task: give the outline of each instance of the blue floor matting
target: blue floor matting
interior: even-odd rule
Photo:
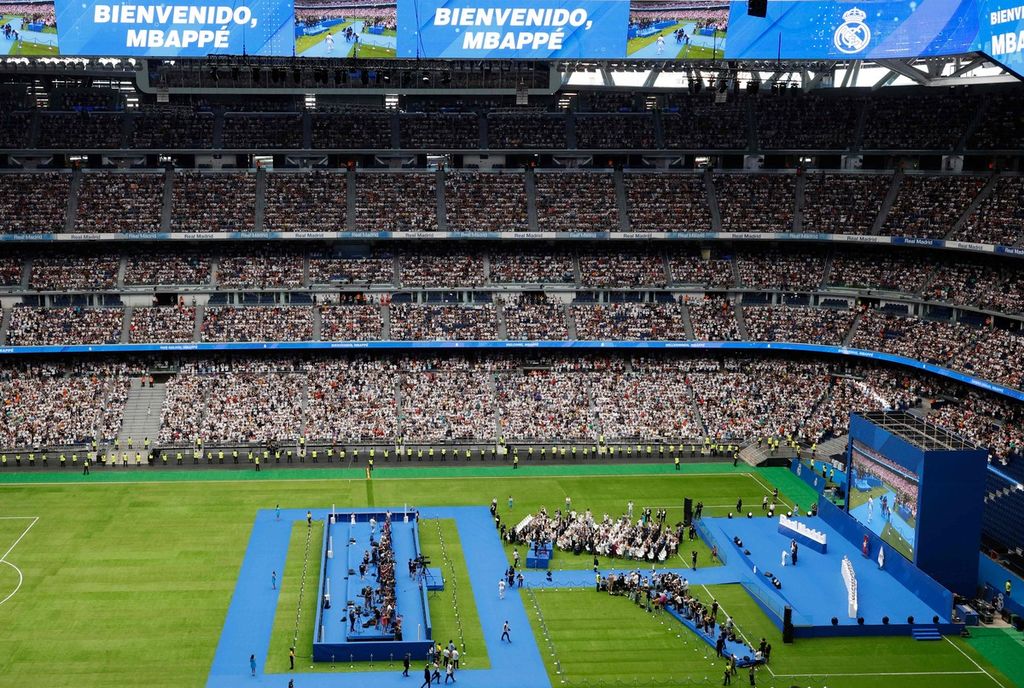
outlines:
[[[301,688],[360,688],[371,685],[375,688],[407,688],[422,681],[423,664],[412,665],[409,678],[402,678],[400,669],[367,672],[264,674],[264,670],[279,593],[271,588],[270,571],[283,572],[293,522],[306,519],[305,510],[282,510],[280,520],[276,520],[272,508],[258,512],[208,678],[207,688],[233,688],[237,686],[282,687],[293,677]],[[421,508],[421,517],[427,519],[455,519],[473,591],[473,595],[484,635],[490,669],[473,669],[475,648],[467,648],[457,679],[459,685],[482,688],[550,688],[550,683],[520,596],[514,593],[498,599],[497,584],[507,567],[507,559],[488,509],[484,507]],[[502,643],[500,637],[504,621],[510,624],[512,643]],[[249,657],[252,653],[256,655],[257,673],[255,678],[250,675]],[[326,519],[329,509],[312,510],[313,518]],[[295,582],[279,579],[278,589]],[[341,553],[335,541],[335,555]],[[316,582],[306,582],[315,590]],[[399,561],[399,578],[403,572]]]
[[[821,518],[807,519],[808,525],[827,534],[828,552],[823,554],[808,547],[799,548],[798,564],[782,566],[782,551],[788,551],[791,539],[777,532],[777,520],[768,518],[742,519],[713,518],[703,520],[732,566],[745,565],[732,539],[739,536],[745,549],[750,551],[749,560],[759,571],[755,575],[752,568],[743,571],[744,580],[759,583],[762,595],[780,611],[787,604],[793,607],[794,625],[829,627],[834,616],[840,625],[857,625],[857,621],[848,616],[846,587],[841,575],[841,563],[844,556],[849,557],[855,570],[858,584],[859,616],[864,617],[867,624],[880,624],[883,616],[888,616],[894,622],[903,622],[910,615],[921,621],[929,621],[937,614],[943,622],[948,621],[948,611],[934,610],[878,565],[874,558],[865,558],[858,547],[843,538]],[[779,591],[773,588],[763,574],[773,573],[783,585]]]
[[[826,532],[829,540],[827,555],[801,548],[798,566],[779,567],[780,554],[790,541],[778,533],[775,518],[740,519],[703,519],[704,530],[715,540],[726,559],[724,566],[668,569],[686,577],[692,586],[742,583],[763,604],[779,610],[786,604],[793,605],[795,622],[827,626],[835,615],[846,629],[853,621],[846,617],[846,594],[839,567],[844,554],[852,559],[860,583],[860,613],[875,623],[884,613],[896,620],[910,615],[929,620],[937,613],[870,560],[862,557],[858,546],[844,540],[821,519],[813,519],[813,527]],[[305,510],[283,510],[279,521],[271,509],[258,511],[207,682],[208,688],[233,688],[237,686],[285,686],[293,675],[301,688],[407,688],[422,682],[423,664],[414,663],[409,678],[402,678],[400,668],[381,666],[381,671],[323,673],[263,674],[279,593],[271,588],[270,571],[283,572],[293,523],[306,519]],[[459,685],[480,688],[550,688],[550,683],[520,595],[511,589],[499,600],[497,585],[509,564],[487,507],[469,507],[422,508],[421,518],[455,520],[485,640],[490,669],[472,668],[477,649],[467,647],[457,679]],[[536,588],[594,588],[596,574],[591,570],[524,570],[524,584]],[[753,574],[748,562],[756,563],[759,572],[772,571],[783,583],[779,592]],[[500,642],[502,625],[507,620],[512,630],[512,644]],[[731,541],[740,536],[751,558],[742,557]],[[258,668],[256,678],[251,677],[248,660],[255,653]],[[329,510],[313,510],[314,518],[325,519]],[[295,582],[279,579],[279,589]],[[399,561],[399,578],[404,574],[403,561]],[[341,552],[336,540],[335,556]],[[742,629],[744,619],[735,619]],[[647,563],[639,571],[649,572]]]

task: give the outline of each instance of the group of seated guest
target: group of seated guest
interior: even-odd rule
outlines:
[[[402,640],[401,619],[397,610],[395,557],[392,541],[391,519],[386,517],[380,525],[380,541],[375,540],[377,522],[371,518],[370,550],[365,551],[359,568],[360,580],[364,580],[368,571],[373,568],[376,586],[367,585],[362,588],[361,593],[363,604],[358,612],[351,601],[346,615],[341,618],[342,622],[348,621],[350,632],[358,632],[355,626],[358,616],[366,617],[360,625],[364,628],[372,627],[387,635],[394,634],[396,640]]]
[[[660,518],[652,519],[647,512],[634,524],[626,515],[614,519],[606,513],[600,521],[596,520],[589,509],[583,512],[556,510],[553,516],[549,516],[547,510],[542,508],[525,527],[515,531],[514,536],[520,542],[554,543],[557,548],[577,555],[584,554],[617,557],[645,561],[664,561],[676,553],[684,531],[682,523],[672,528],[664,522],[663,512],[659,513]]]

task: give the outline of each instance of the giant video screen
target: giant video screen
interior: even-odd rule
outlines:
[[[852,445],[851,468],[849,479],[849,514],[913,562],[919,499],[919,474],[855,440]]]

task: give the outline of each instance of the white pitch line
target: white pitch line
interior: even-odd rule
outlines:
[[[23,517],[26,518],[32,518],[32,521],[4,554],[3,556],[0,556],[0,562],[4,562],[10,553],[24,537],[40,518],[38,517]]]
[[[981,671],[937,671],[933,672],[881,672],[859,673],[814,673],[792,674],[774,674],[775,677],[780,678],[819,677],[860,677],[883,676],[921,676],[944,675],[978,675],[987,672]]]
[[[749,647],[754,648],[740,628],[738,624],[735,624],[735,628],[741,637]],[[776,675],[769,664],[766,661],[763,666],[768,669],[769,672],[774,678]],[[701,586],[709,597],[709,598],[714,599],[714,595],[711,594],[706,585],[702,584]],[[719,602],[719,608],[722,612],[724,614],[731,617],[721,604]]]
[[[759,477],[754,474],[749,473],[745,473],[742,475],[746,475],[758,483],[769,495],[773,493],[773,490],[762,481]],[[783,500],[780,492],[779,503],[790,508],[792,508],[793,505],[788,504],[785,500]]]
[[[19,591],[23,581],[23,575],[20,569],[12,563],[5,561],[0,561],[0,563],[10,566],[18,573],[19,580],[17,585],[13,591],[0,601],[0,606],[1,606],[14,596]]]
[[[965,657],[976,667],[983,673],[989,677],[994,683],[1002,688],[1005,688],[1002,683],[993,676],[958,646],[947,637],[943,635],[943,639],[953,647]]]
[[[39,519],[39,517],[2,517],[6,519],[27,519],[32,518],[31,522],[0,559],[0,563],[6,564],[12,568],[17,572],[19,580],[15,589],[0,601],[0,607],[13,597],[20,589],[23,583],[24,577],[22,571],[14,563],[5,560],[6,558],[20,542]]]

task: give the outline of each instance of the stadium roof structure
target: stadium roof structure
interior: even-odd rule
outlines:
[[[924,451],[953,451],[978,449],[977,445],[963,438],[919,417],[903,411],[873,411],[871,412],[858,412],[854,414],[866,419]]]

